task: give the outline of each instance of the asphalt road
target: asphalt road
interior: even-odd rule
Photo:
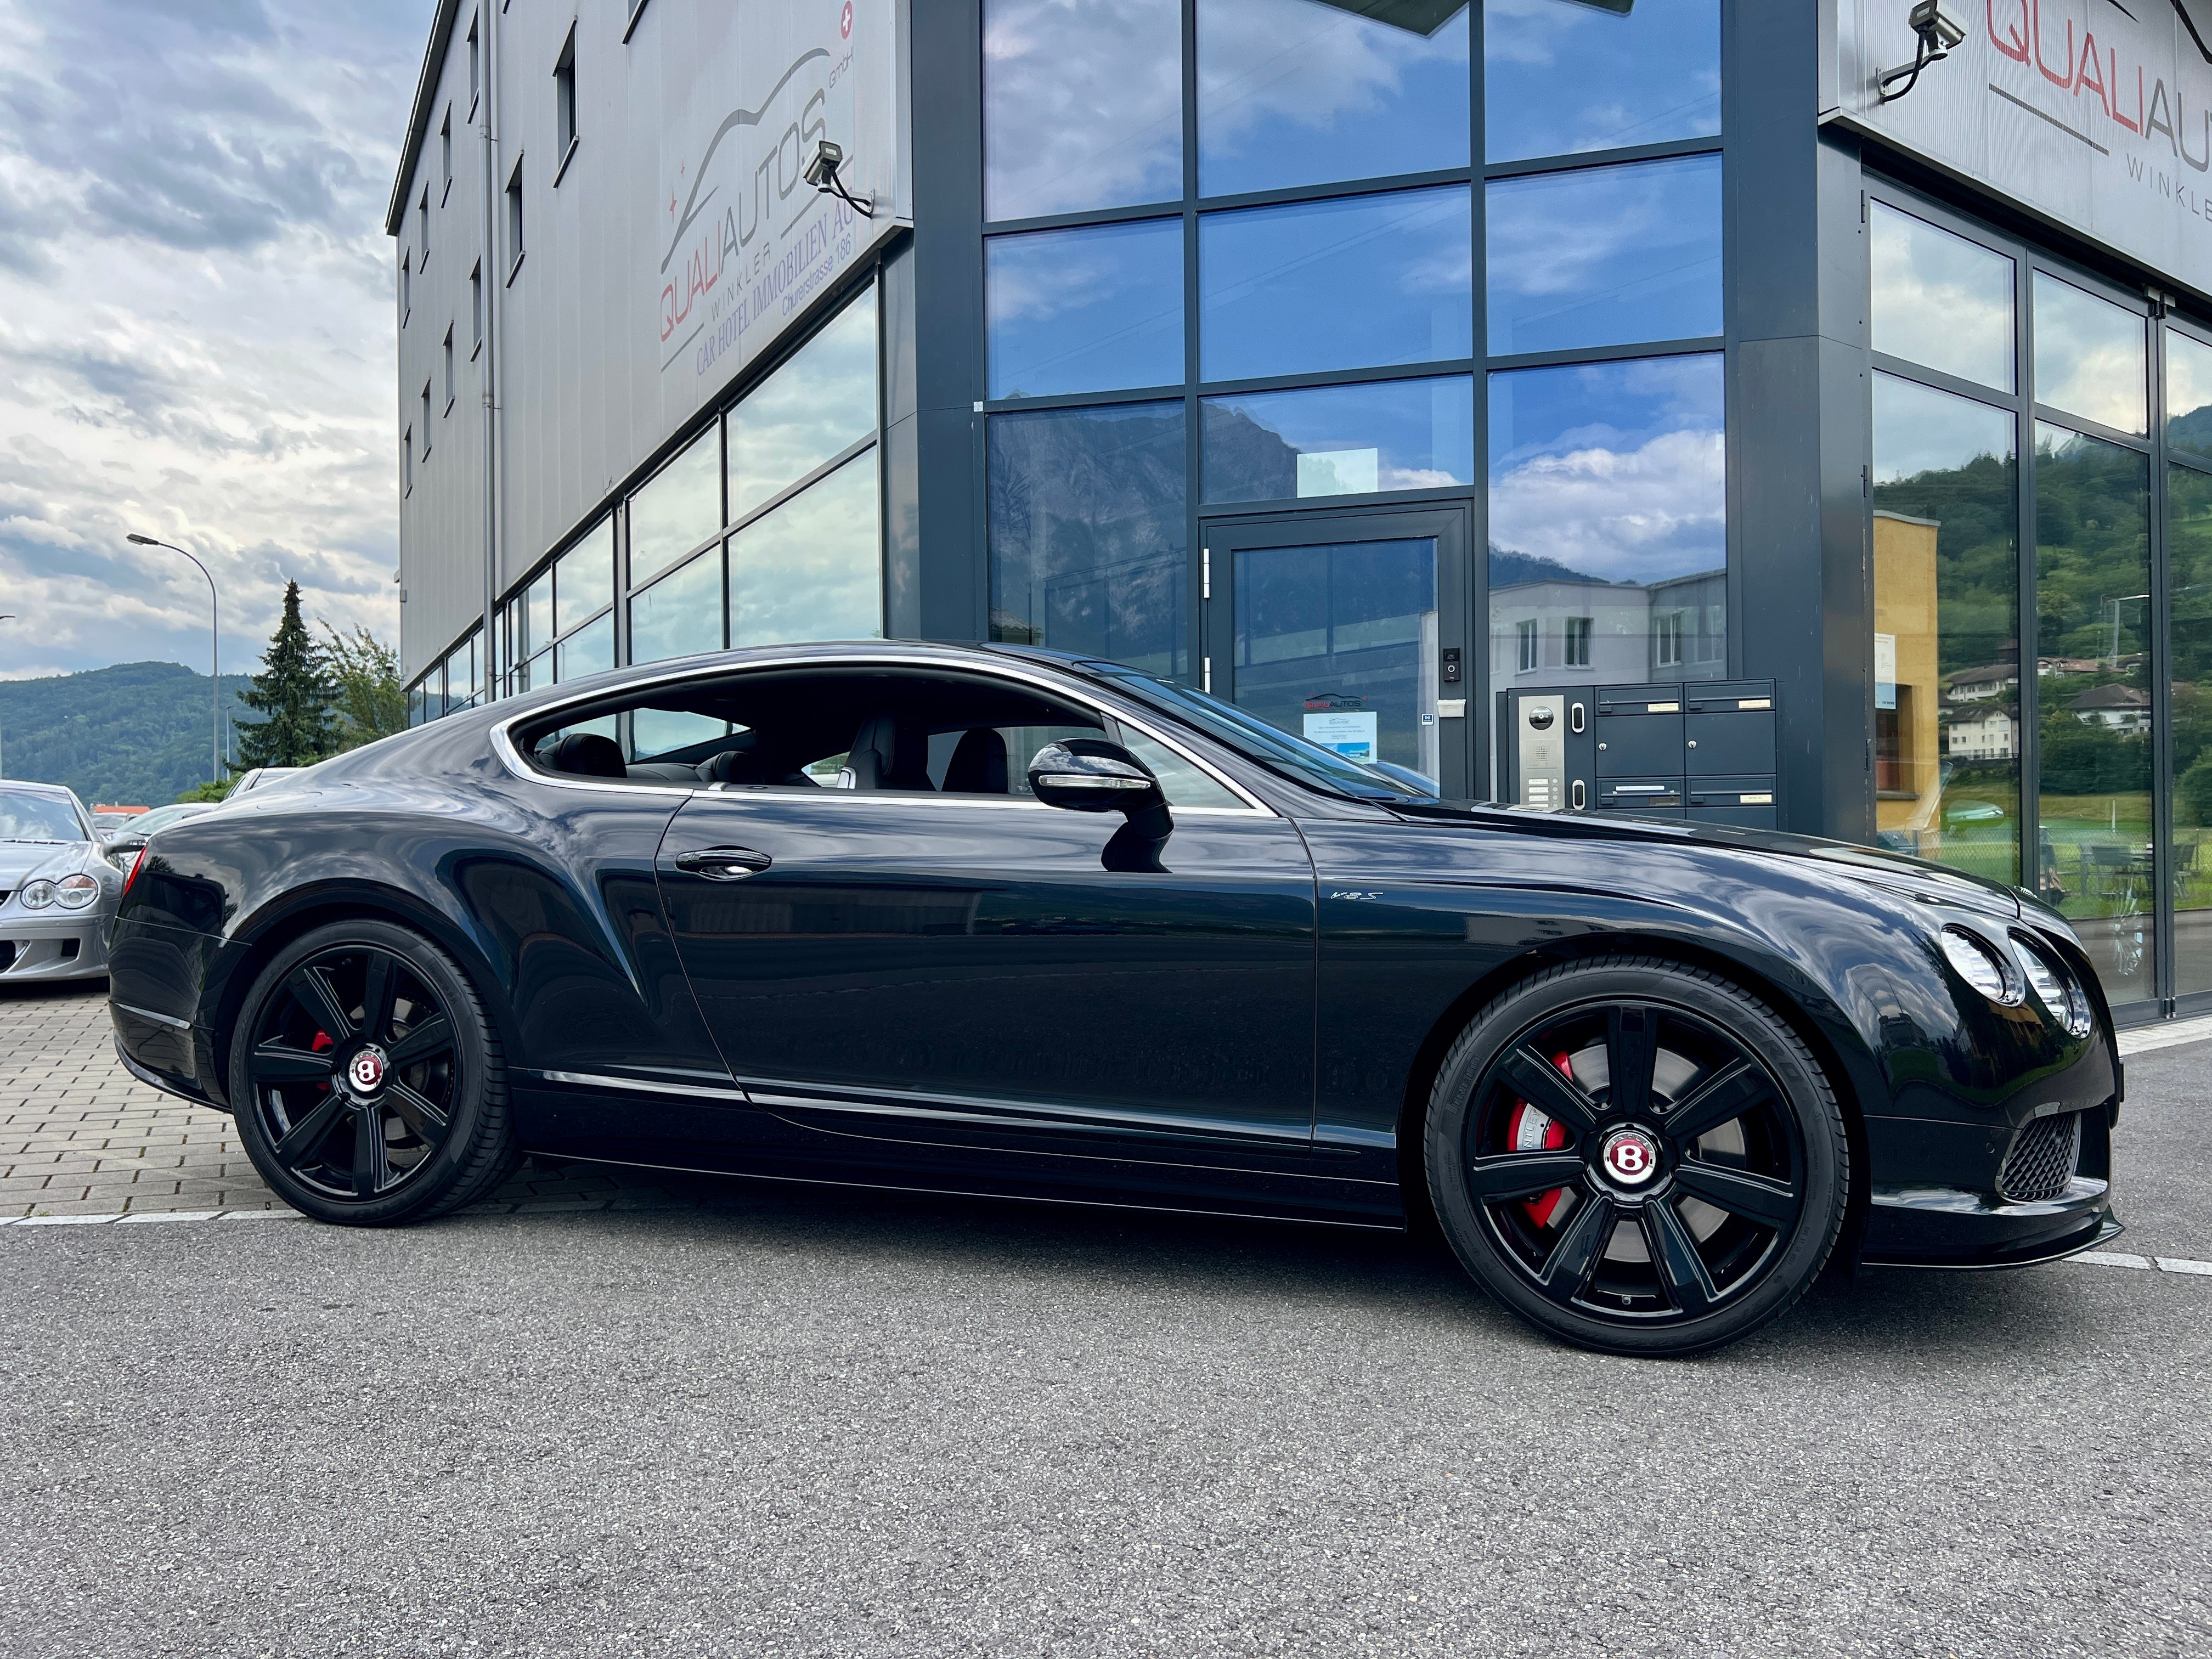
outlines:
[[[368,1235],[275,1220],[0,1230],[0,1649],[9,1655],[1727,1654],[2183,1655],[2212,1651],[2212,1278],[2073,1265],[1994,1276],[1870,1273],[1722,1355],[1656,1364],[1577,1354],[1525,1332],[1440,1261],[1394,1240],[1322,1231],[733,1186],[701,1206],[645,1212],[463,1217],[412,1231]],[[2212,1043],[2137,1057],[2120,1145],[2124,1250],[2212,1260]]]

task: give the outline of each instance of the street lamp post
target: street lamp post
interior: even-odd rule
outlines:
[[[137,545],[161,547],[180,553],[198,568],[210,584],[211,598],[211,782],[220,783],[222,772],[222,718],[219,674],[219,595],[214,578],[203,562],[186,550],[148,536],[132,532],[125,539]]]
[[[4,780],[4,741],[0,739],[0,780]],[[0,614],[0,622],[5,622],[15,619],[13,613]]]

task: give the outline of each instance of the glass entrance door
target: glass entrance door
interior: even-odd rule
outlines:
[[[1465,512],[1448,507],[1407,512],[1210,523],[1203,530],[1207,671],[1211,691],[1279,727],[1361,762],[1419,773],[1449,796],[1465,796],[1472,772],[1467,698],[1473,670],[1464,626]]]

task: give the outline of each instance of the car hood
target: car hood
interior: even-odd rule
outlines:
[[[1559,832],[1675,846],[1690,844],[1793,863],[1808,872],[1873,884],[1911,899],[1954,904],[2008,921],[2020,919],[2024,911],[2018,889],[1945,866],[1854,843],[1808,836],[1600,814],[1551,812],[1484,804],[1437,802],[1393,804],[1391,810],[1410,820],[1427,822],[1455,818],[1490,827],[1559,826]]]
[[[97,856],[97,848],[91,842],[0,842],[0,891],[12,891],[40,873],[58,877],[84,867],[87,855]]]

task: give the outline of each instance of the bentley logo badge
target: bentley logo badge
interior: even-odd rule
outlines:
[[[1601,1157],[1607,1174],[1618,1184],[1628,1187],[1638,1186],[1650,1180],[1658,1169],[1657,1146],[1650,1136],[1637,1129],[1622,1129],[1610,1135],[1603,1144]]]
[[[379,1048],[369,1047],[362,1049],[354,1056],[348,1067],[349,1079],[356,1091],[362,1093],[373,1093],[380,1087],[386,1077],[387,1064],[385,1055]]]

